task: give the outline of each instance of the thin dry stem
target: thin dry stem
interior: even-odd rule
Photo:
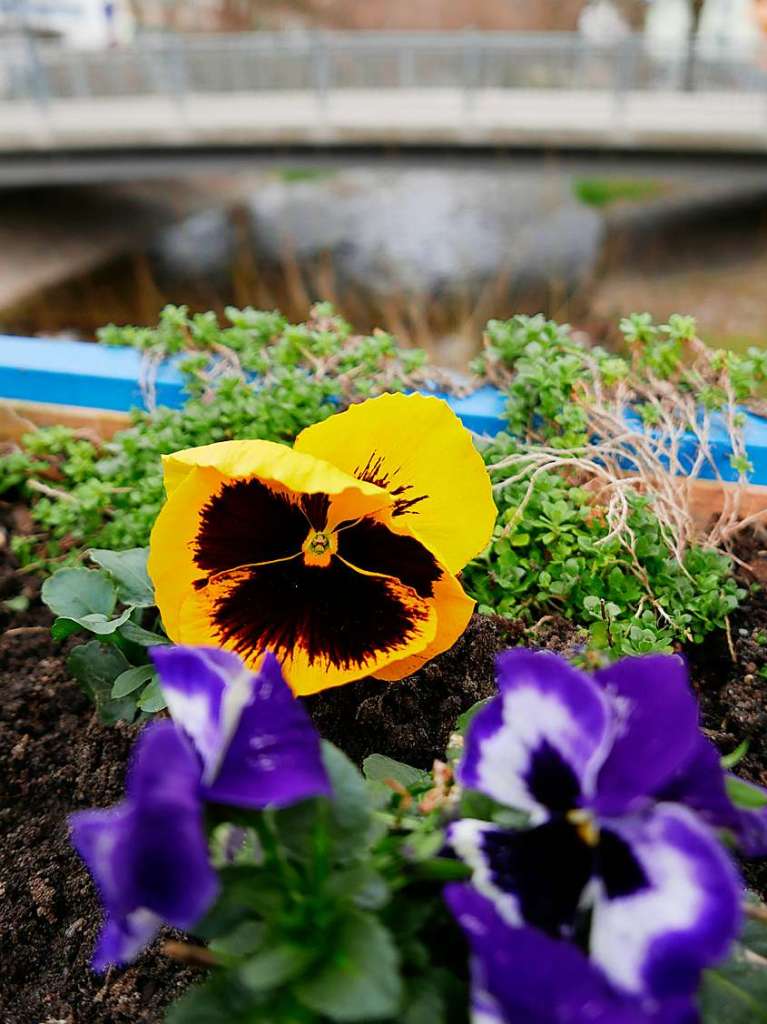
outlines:
[[[696,524],[691,507],[693,485],[703,472],[724,484],[711,444],[712,414],[697,401],[705,386],[722,389],[726,402],[721,414],[733,459],[746,459],[746,448],[735,391],[726,370],[715,369],[709,349],[696,338],[687,344],[692,362],[680,368],[675,379],[662,379],[640,364],[638,351],[634,351],[634,367],[628,378],[607,386],[595,358],[585,357],[590,374],[573,397],[585,414],[587,436],[599,439],[592,443],[568,449],[548,446],[533,433],[515,451],[489,467],[495,494],[523,481],[528,485],[504,534],[511,533],[522,519],[541,476],[553,472],[590,491],[595,509],[603,516],[607,530],[597,543],[603,545],[618,540],[630,558],[632,570],[648,591],[648,599],[662,619],[669,621],[663,606],[651,595],[647,575],[636,552],[636,539],[630,526],[632,498],[642,495],[649,501],[658,521],[662,539],[683,571],[686,550],[693,543],[727,551],[736,532],[767,520],[767,509],[743,516],[741,510],[747,476],[740,471],[735,487],[722,487],[722,508],[716,520],[703,530]],[[503,389],[513,381],[513,369],[487,358],[487,378]],[[650,426],[640,429],[627,425],[627,411],[643,406],[647,409]]]

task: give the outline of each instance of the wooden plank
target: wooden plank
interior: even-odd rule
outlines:
[[[689,510],[695,525],[704,530],[710,523],[713,517],[719,515],[723,508],[726,496],[733,497],[737,491],[737,485],[714,480],[698,480],[690,481],[688,489]],[[739,518],[744,519],[763,512],[767,520],[767,485],[750,484],[742,488],[739,498]]]
[[[58,425],[70,427],[106,441],[119,430],[129,425],[130,419],[129,413],[77,406],[9,399],[0,399],[0,441],[19,441],[23,435],[39,427]]]

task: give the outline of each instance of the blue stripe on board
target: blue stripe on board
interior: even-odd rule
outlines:
[[[141,355],[132,348],[110,347],[84,342],[19,337],[0,335],[0,397],[4,398],[123,411],[143,405],[139,382]],[[442,394],[469,429],[479,434],[494,435],[504,428],[504,397],[495,387],[485,386],[468,396],[461,398]],[[745,436],[748,456],[754,468],[751,482],[767,485],[767,420],[746,412]],[[157,403],[178,409],[184,402],[183,377],[171,360],[159,368],[156,378]],[[710,439],[711,451],[719,472],[725,480],[737,480],[737,474],[729,465],[730,450],[725,422],[718,415],[711,418]],[[688,434],[682,439],[681,451],[684,464],[692,467],[698,448],[694,435]],[[698,475],[704,479],[714,479],[715,473],[707,463]]]

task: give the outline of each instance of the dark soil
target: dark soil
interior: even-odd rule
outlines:
[[[100,922],[99,902],[80,860],[69,845],[66,815],[73,810],[117,802],[122,796],[126,761],[136,730],[128,727],[107,728],[96,721],[89,701],[67,676],[61,653],[45,632],[6,633],[0,641],[0,762],[4,766],[0,788],[0,876],[3,888],[0,904],[0,945],[2,952],[0,990],[0,1018],[4,1024],[42,1024],[48,1020],[70,1024],[155,1022],[161,1018],[162,1008],[189,986],[193,974],[154,952],[144,956],[130,969],[104,978],[93,975],[88,966]]]
[[[66,646],[50,640],[48,612],[39,604],[36,582],[16,573],[0,528],[0,628],[8,628],[0,640],[0,879],[0,1024],[136,1024],[161,1022],[164,1007],[193,982],[195,972],[163,957],[157,945],[126,970],[97,978],[87,966],[101,921],[98,901],[85,869],[69,845],[66,818],[75,809],[112,804],[122,798],[125,767],[136,728],[101,726],[65,666]],[[532,630],[497,617],[476,617],[456,646],[409,679],[395,684],[366,680],[308,699],[307,704],[322,734],[359,760],[375,751],[426,768],[443,753],[449,733],[459,713],[494,691],[493,660],[499,650],[522,643],[570,654],[582,639],[577,628],[555,617],[547,617]],[[700,693],[706,729],[724,752],[731,750],[744,738],[750,738],[749,752],[739,769],[748,778],[767,785],[767,647],[767,596],[758,592],[732,618],[733,661],[725,633],[688,652],[694,680]],[[767,582],[767,554],[755,540],[739,553],[751,565],[744,578]],[[749,882],[763,893],[767,887],[767,867],[749,870]],[[8,609],[4,602],[23,595],[30,601],[27,610]],[[8,520],[14,511],[0,506],[0,516],[13,530],[26,525]]]
[[[767,537],[751,534],[741,538],[736,554],[744,564],[739,573],[742,585],[759,587],[731,617],[729,635],[723,631],[710,635],[703,644],[691,647],[687,651],[691,674],[701,705],[704,729],[724,754],[733,751],[744,739],[748,740],[748,752],[736,769],[737,773],[750,781],[767,787]],[[748,884],[767,900],[767,859],[743,865]]]
[[[101,977],[90,972],[89,963],[101,917],[98,900],[85,869],[69,843],[66,817],[72,810],[116,803],[123,795],[125,767],[136,729],[124,726],[109,728],[98,724],[89,701],[68,675],[65,665],[66,647],[49,639],[50,613],[38,602],[39,583],[17,573],[7,549],[7,530],[0,526],[0,628],[6,630],[0,638],[0,959],[0,1023],[7,1024],[152,1024],[162,1019],[163,1008],[189,986],[195,974],[153,950],[125,971]],[[18,529],[23,511],[2,508],[5,525]],[[12,613],[3,602],[23,597],[30,601],[28,610]]]
[[[359,763],[371,752],[382,753],[417,767],[431,768],[434,759],[443,757],[449,736],[459,715],[477,702],[495,693],[494,658],[499,651],[524,643],[564,653],[572,653],[583,637],[581,631],[567,620],[553,616],[542,624],[533,636],[521,623],[497,617],[475,615],[465,633],[453,648],[407,679],[394,684],[368,679],[319,694],[307,700],[310,711],[321,733]]]

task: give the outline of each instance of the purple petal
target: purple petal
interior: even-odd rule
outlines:
[[[471,1024],[506,1024],[503,1012],[498,1003],[487,994],[481,990],[479,983],[475,982],[472,989],[471,998]]]
[[[216,896],[219,881],[208,859],[208,845],[203,826],[203,813],[198,794],[200,769],[197,759],[169,721],[152,724],[140,736],[129,773],[126,801],[114,809],[82,812],[71,817],[73,843],[94,877],[106,912],[106,921],[93,961],[97,970],[109,963],[128,963],[156,932],[161,920],[182,928],[192,927],[204,914]]]
[[[726,774],[722,768],[720,756],[714,745],[701,734],[691,755],[685,764],[656,795],[659,800],[682,803],[692,808],[713,827],[730,830],[737,840],[739,850],[745,857],[761,857],[767,855],[767,807],[748,809],[737,807],[731,801],[726,788]],[[739,780],[763,795],[765,790]]]
[[[159,674],[161,688],[173,720],[190,738],[202,761],[206,778],[212,778],[219,767],[224,739],[222,732],[222,702],[230,687],[237,688],[238,680],[250,678],[250,674],[236,654],[215,648],[180,646],[159,646],[151,649],[150,654]]]
[[[587,676],[573,668],[562,658],[552,654],[516,649],[498,656],[497,666],[500,695],[474,716],[467,733],[465,752],[459,768],[459,778],[463,785],[480,791],[502,803],[531,813],[539,821],[550,811],[565,811],[579,805],[593,791],[596,774],[603,761],[609,736],[608,721],[609,706],[599,687]]]
[[[164,720],[151,724],[142,730],[134,746],[126,783],[127,800],[135,806],[158,805],[180,805],[197,808],[199,804],[200,764],[190,746],[170,721]]]
[[[127,892],[118,873],[114,856],[115,847],[123,841],[123,837],[131,833],[135,813],[131,805],[126,802],[108,810],[95,810],[76,812],[69,817],[72,843],[89,870],[99,891],[100,896],[106,911],[125,916],[135,904],[132,893]]]
[[[107,916],[98,940],[92,959],[92,968],[101,974],[111,964],[126,964],[132,962],[154,939],[162,924],[161,918],[144,908],[135,911],[121,918]]]
[[[688,760],[699,738],[697,702],[689,686],[687,670],[683,660],[675,655],[649,655],[623,659],[596,673],[595,678],[612,702],[617,729],[610,752],[599,774],[597,806],[602,815],[622,815],[638,799],[654,794]]]
[[[569,943],[552,938],[530,927],[512,928],[505,923],[488,900],[470,885],[454,884],[445,889],[445,898],[452,912],[467,935],[473,956],[473,989],[474,1024],[561,1024],[693,1024],[697,1017],[688,1000],[675,1001],[673,1005],[643,1005],[616,992],[601,973],[578,948]]]
[[[217,649],[179,646],[154,648],[152,653],[173,720],[189,737],[203,762],[202,793],[211,801],[251,808],[282,806],[310,797],[329,794],[330,786],[322,761],[319,737],[302,705],[294,697],[273,654],[267,653],[257,674],[247,669],[237,655]]]
[[[562,818],[556,818],[535,828],[511,831],[487,822],[469,819],[458,821],[448,827],[447,838],[454,851],[473,870],[472,885],[490,899],[501,917],[510,925],[531,924],[551,934],[571,934],[583,893],[592,876],[594,864],[593,849],[581,840],[575,828]]]
[[[649,815],[605,823],[600,844],[602,885],[594,900],[591,935],[591,956],[616,987],[638,996],[644,994],[658,999],[691,996],[699,985],[701,970],[725,957],[738,932],[740,883],[732,863],[711,830],[685,807],[660,803]]]
[[[767,856],[767,805],[752,809],[733,807],[735,819],[731,829],[735,835],[740,853],[747,858],[758,858]],[[762,797],[766,796],[764,788],[740,779],[740,783],[755,791]]]
[[[271,806],[281,807],[310,797],[331,795],[330,784],[322,760],[320,739],[305,709],[295,698],[284,679],[279,663],[272,653],[267,653],[257,676],[250,674],[249,697],[238,716],[237,724],[215,780],[205,788],[206,798],[212,801],[252,808]]]

